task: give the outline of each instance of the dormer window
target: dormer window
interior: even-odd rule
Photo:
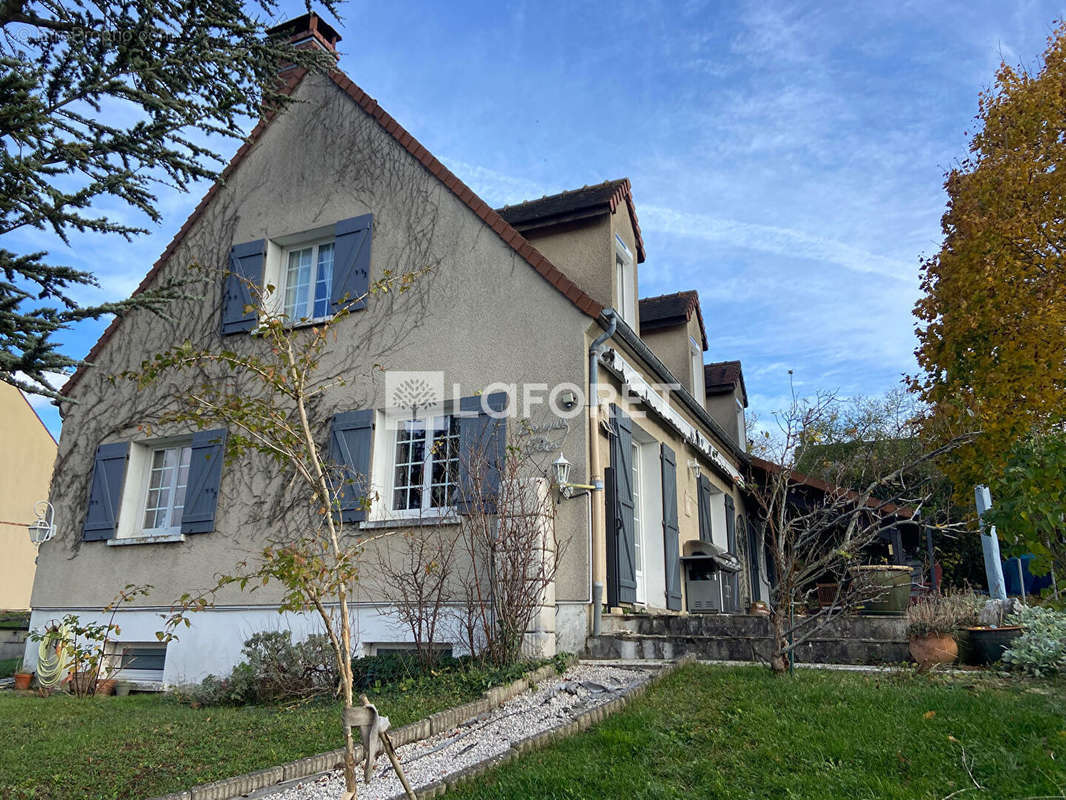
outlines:
[[[636,316],[636,285],[634,271],[634,261],[632,255],[623,240],[615,235],[615,274],[616,293],[615,300],[618,313],[626,323],[635,329],[637,325]]]
[[[703,352],[701,344],[693,337],[690,337],[689,348],[690,346],[690,358],[691,386],[693,397],[702,405],[705,401],[705,388],[704,379]]]

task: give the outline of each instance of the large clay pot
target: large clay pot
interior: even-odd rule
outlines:
[[[954,638],[949,635],[930,634],[925,636],[911,636],[909,644],[910,653],[921,669],[927,669],[933,665],[950,664],[956,660],[958,653],[958,646]]]
[[[33,676],[32,673],[14,673],[14,685],[16,690],[29,690],[31,682]]]

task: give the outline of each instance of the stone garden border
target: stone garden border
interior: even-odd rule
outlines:
[[[693,656],[685,656],[675,661],[663,663],[659,670],[648,681],[624,694],[586,711],[567,724],[538,733],[514,743],[508,751],[472,765],[444,779],[415,791],[419,800],[441,796],[447,791],[468,782],[524,753],[540,748],[586,729],[625,707],[630,701],[644,694],[648,687],[683,665],[697,661]],[[190,789],[153,798],[150,800],[227,800],[274,787],[279,784],[324,773],[341,767],[344,754],[343,748],[296,760],[282,765],[196,786]],[[463,722],[491,711],[537,684],[559,674],[555,664],[546,664],[511,683],[486,690],[481,698],[431,715],[426,718],[390,731],[390,738],[397,748],[451,729]],[[362,747],[356,744],[356,760],[362,759]],[[577,662],[575,657],[568,666]]]
[[[342,767],[345,749],[341,748],[300,759],[278,766],[195,786],[189,789],[153,798],[150,800],[228,800],[284,782],[308,777]],[[555,663],[548,663],[508,684],[489,688],[479,699],[432,714],[423,719],[389,731],[390,738],[397,748],[453,728],[462,722],[493,710],[507,701],[559,673]],[[356,743],[356,760],[362,759],[362,746]],[[577,661],[575,657],[567,664],[567,668]]]

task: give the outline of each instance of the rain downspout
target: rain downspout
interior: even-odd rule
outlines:
[[[594,340],[589,349],[589,392],[588,397],[589,419],[589,482],[594,488],[590,494],[592,537],[591,557],[592,573],[593,636],[601,635],[602,606],[605,579],[603,563],[604,559],[605,537],[599,537],[598,532],[606,529],[604,521],[605,508],[600,497],[592,497],[593,493],[603,491],[604,483],[600,457],[599,427],[600,417],[600,402],[598,392],[598,361],[607,340],[614,335],[617,325],[617,316],[613,309],[608,308],[603,311],[603,317],[608,321],[608,326],[601,335]]]

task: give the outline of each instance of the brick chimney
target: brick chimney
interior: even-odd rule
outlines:
[[[323,20],[315,12],[310,12],[268,29],[268,35],[286,39],[297,47],[316,47],[337,56],[336,44],[340,41],[341,37],[334,28]]]

